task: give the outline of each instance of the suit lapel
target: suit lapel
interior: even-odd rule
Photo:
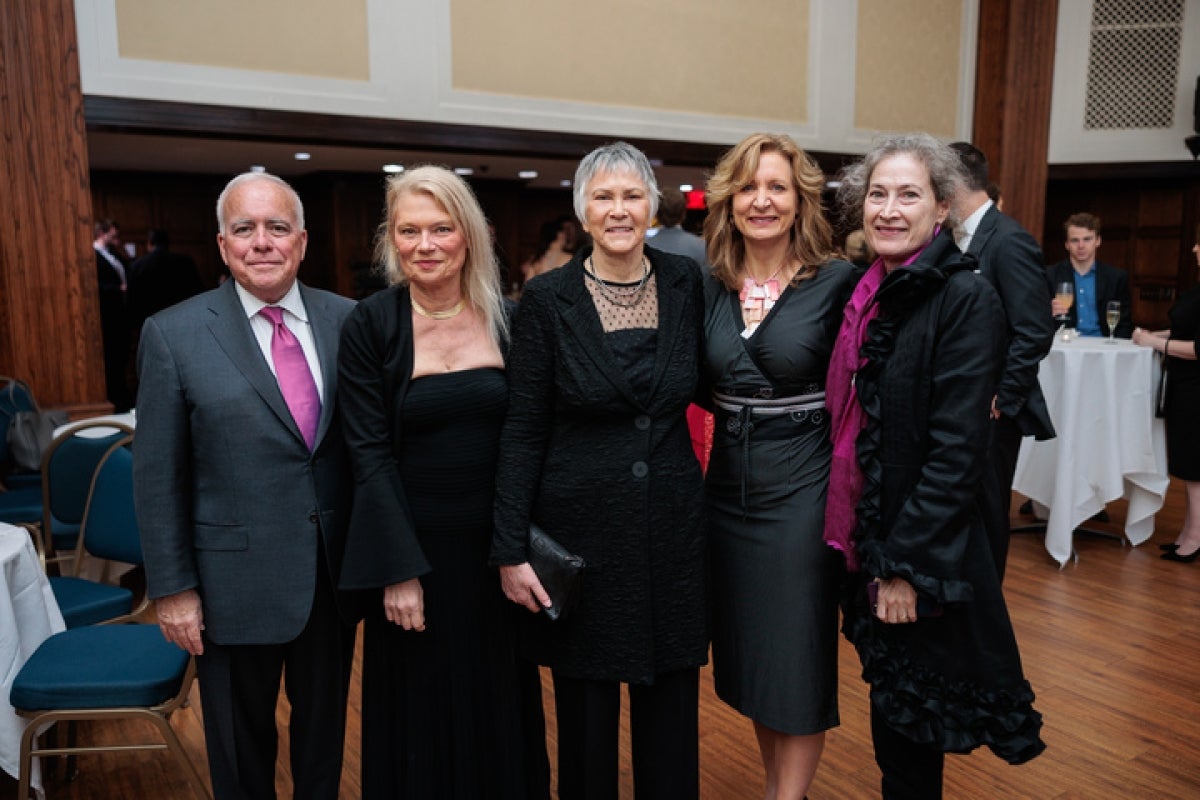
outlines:
[[[616,360],[608,344],[591,296],[584,283],[588,278],[584,274],[583,262],[586,252],[560,268],[560,278],[557,292],[564,322],[577,339],[580,350],[590,358],[604,377],[634,406],[641,408],[642,404],[638,399],[623,370]]]
[[[667,263],[666,259],[651,257],[657,275],[658,289],[658,311],[659,319],[654,372],[652,377],[648,398],[654,398],[659,386],[670,365],[675,342],[681,332],[680,322],[687,302],[687,287],[682,274],[674,268],[675,264]]]
[[[982,262],[981,253],[995,230],[998,212],[993,205],[982,217],[968,247],[967,252],[975,256]]]
[[[212,335],[226,355],[282,423],[304,444],[304,439],[284,400],[275,377],[266,361],[254,335],[237,294],[232,280],[228,280],[214,296],[208,308],[213,315],[208,322],[208,327]]]
[[[304,285],[299,284],[300,292],[306,308],[312,334],[321,368],[323,384],[323,400],[320,420],[314,443],[314,451],[318,448],[331,422],[336,398],[337,368],[336,358],[339,332],[335,319],[329,314],[327,306],[318,295]]]

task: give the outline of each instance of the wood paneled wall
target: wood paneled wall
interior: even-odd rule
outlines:
[[[1005,212],[1020,222],[1036,238],[1040,238],[1046,192],[1049,131],[1058,0],[980,0],[973,140],[989,159],[991,179],[1001,187]]]
[[[0,6],[0,208],[5,233],[0,238],[0,373],[19,377],[29,382],[42,405],[67,407],[82,413],[106,408],[95,261],[91,243],[92,218],[84,117],[72,0],[5,0]]]
[[[223,267],[216,243],[215,201],[230,176],[98,171],[92,175],[92,193],[96,216],[113,218],[120,226],[123,242],[135,244],[139,255],[144,254],[146,234],[152,228],[165,228],[171,236],[173,250],[193,256],[207,286],[216,286]],[[385,175],[370,173],[318,173],[291,181],[304,202],[309,244],[299,277],[307,284],[359,299],[380,285],[373,271],[373,241],[385,209]],[[546,220],[573,214],[570,190],[528,189],[520,181],[482,180],[472,184],[486,216],[495,224],[498,243],[514,275],[521,261],[530,256],[536,244],[540,225]]]

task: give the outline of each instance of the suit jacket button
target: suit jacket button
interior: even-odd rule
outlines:
[[[635,426],[638,430],[643,431],[650,429],[651,421],[649,415],[640,415],[635,418]]]
[[[315,511],[310,513],[308,518],[309,522],[315,524],[319,522],[319,514]]]
[[[647,476],[648,472],[648,467],[646,463],[642,461],[637,461],[632,466],[632,474],[637,478],[643,478]]]

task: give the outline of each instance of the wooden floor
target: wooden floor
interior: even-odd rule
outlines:
[[[1026,766],[1010,767],[986,751],[947,759],[946,798],[1026,798],[1075,800],[1200,798],[1200,562],[1189,565],[1160,561],[1156,544],[1172,539],[1182,520],[1183,488],[1174,482],[1165,509],[1158,515],[1155,539],[1135,549],[1111,540],[1077,536],[1078,561],[1060,570],[1045,552],[1038,535],[1014,535],[1005,589],[1027,672],[1045,720],[1046,753]],[[841,726],[830,732],[823,761],[809,796],[813,800],[849,800],[878,797],[878,776],[870,748],[866,693],[854,651],[843,642],[841,649]],[[701,797],[712,800],[761,797],[760,765],[750,724],[714,698],[709,671],[702,673],[701,716]],[[193,795],[178,766],[164,753],[85,756],[78,779],[69,783],[59,779],[46,783],[50,800],[106,798],[192,799]],[[358,798],[358,676],[355,672],[342,798]],[[203,766],[204,750],[197,700],[173,719],[194,759]],[[81,731],[80,737],[117,743],[148,732],[129,726],[95,726]],[[622,747],[622,798],[633,798],[627,738]],[[0,774],[0,800],[16,797],[15,782]],[[291,782],[281,765],[277,783],[281,797],[291,796]],[[1110,504],[1114,532],[1123,518],[1123,503]],[[553,748],[553,714],[548,737]],[[281,702],[281,721],[288,712]]]

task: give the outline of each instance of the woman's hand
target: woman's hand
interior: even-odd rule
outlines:
[[[406,630],[424,631],[425,627],[423,600],[423,590],[418,578],[413,578],[406,581],[385,587],[383,601],[385,615],[388,621],[401,626]]]
[[[1137,345],[1150,347],[1156,350],[1161,349],[1162,342],[1166,337],[1158,332],[1145,330],[1138,327],[1133,330],[1131,338],[1133,343]]]
[[[517,565],[499,566],[501,582],[504,593],[509,600],[535,613],[552,605],[551,599],[544,589],[528,561]]]
[[[917,593],[910,583],[901,578],[892,578],[877,581],[878,585],[875,612],[878,619],[888,624],[915,622],[917,618]]]

